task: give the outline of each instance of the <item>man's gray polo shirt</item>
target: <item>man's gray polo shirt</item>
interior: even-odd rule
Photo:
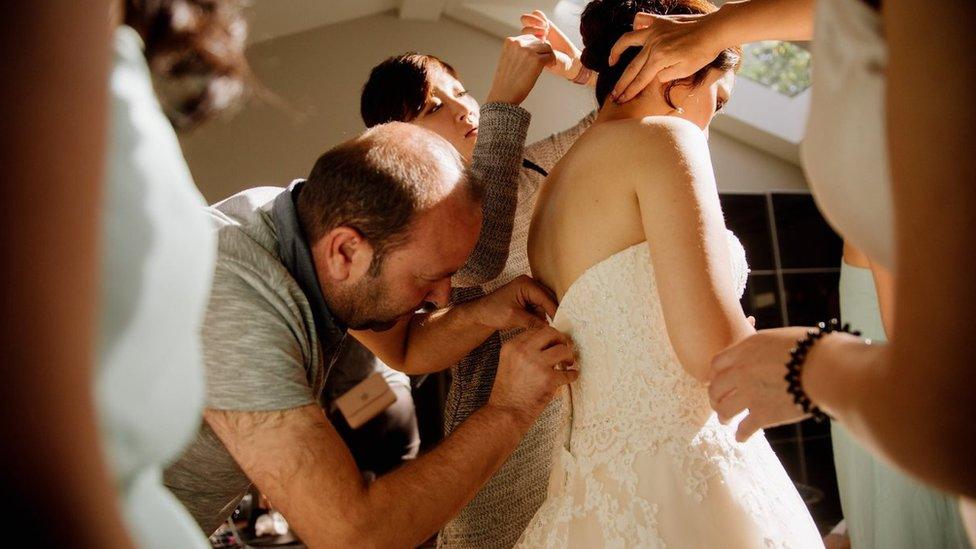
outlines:
[[[325,383],[327,367],[340,345],[344,330],[323,307],[316,311],[310,302],[321,298],[308,250],[294,219],[293,203],[286,194],[293,211],[287,212],[287,204],[275,201],[285,189],[274,187],[261,187],[241,192],[209,208],[218,232],[218,257],[211,296],[203,327],[204,358],[206,363],[207,407],[222,410],[255,411],[284,410],[316,403]],[[196,437],[177,462],[165,470],[164,482],[190,511],[207,534],[213,532],[230,515],[251,483],[209,426],[203,422]],[[304,291],[300,279],[308,288],[310,275],[318,293]],[[291,219],[281,220],[283,206]]]

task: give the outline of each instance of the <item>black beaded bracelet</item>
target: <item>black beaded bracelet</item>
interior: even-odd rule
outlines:
[[[815,330],[809,330],[804,338],[797,341],[797,345],[790,350],[790,360],[786,363],[787,373],[784,378],[789,383],[788,392],[793,396],[794,402],[807,414],[811,414],[818,423],[829,417],[818,407],[813,404],[802,388],[801,377],[803,368],[809,349],[821,338],[826,334],[837,332],[843,332],[858,336],[862,334],[857,330],[852,331],[849,324],[840,325],[839,321],[835,318],[827,322],[820,322]]]

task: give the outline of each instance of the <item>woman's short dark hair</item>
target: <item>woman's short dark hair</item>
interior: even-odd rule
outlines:
[[[451,65],[432,55],[409,52],[404,54],[388,58],[373,68],[361,94],[361,115],[366,127],[371,127],[389,122],[408,122],[420,115],[431,94],[429,75],[436,70],[443,70],[456,79],[458,74]]]
[[[194,126],[236,103],[244,94],[250,73],[244,53],[247,27],[240,0],[125,0],[124,23],[139,32],[145,45],[145,56],[153,75],[164,111],[176,127],[183,129]]]
[[[609,66],[610,52],[619,38],[632,30],[634,15],[643,12],[659,15],[691,15],[713,13],[717,8],[706,0],[593,0],[585,7],[581,16],[581,32],[584,48],[581,59],[583,65],[598,73],[596,92],[598,102],[602,105],[628,65],[641,50],[637,47],[631,47],[622,54],[615,65]],[[738,69],[743,54],[740,47],[725,49],[708,65],[687,78],[669,83],[665,89],[665,100],[674,109],[670,94],[672,87],[679,85],[697,86],[703,81],[710,69],[715,68],[724,71]]]

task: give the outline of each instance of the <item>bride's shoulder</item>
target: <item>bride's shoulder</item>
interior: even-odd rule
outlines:
[[[596,125],[589,130],[585,146],[593,152],[602,151],[615,156],[634,156],[647,160],[656,150],[669,158],[674,152],[707,149],[707,145],[704,133],[699,127],[687,120],[672,116],[650,116],[639,119],[627,119],[611,121]]]
[[[651,116],[640,119],[626,119],[603,122],[591,128],[589,137],[572,160],[572,165],[580,170],[600,171],[601,181],[613,181],[619,186],[644,192],[654,189],[662,189],[670,193],[686,187],[712,181],[710,156],[704,132],[698,126],[684,119],[672,116]]]

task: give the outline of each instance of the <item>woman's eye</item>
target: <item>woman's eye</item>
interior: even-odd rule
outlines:
[[[457,97],[461,97],[466,95],[469,93],[465,90],[460,90],[462,91],[457,92]]]
[[[726,103],[727,102],[723,100],[719,100],[716,104],[716,112],[717,112],[721,111],[724,107]]]
[[[428,114],[432,114],[436,112],[441,108],[441,104],[437,104],[433,106],[428,110]]]

